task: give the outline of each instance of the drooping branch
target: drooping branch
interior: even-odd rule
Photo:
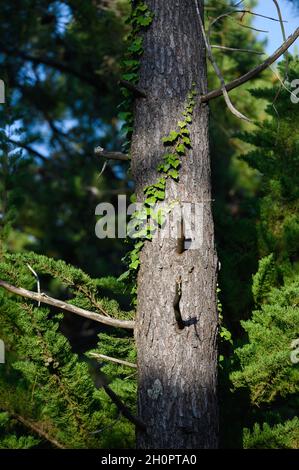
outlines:
[[[40,294],[21,288],[12,285],[0,279],[0,287],[1,287],[10,292],[19,296],[40,302],[54,307],[60,310],[69,312],[100,323],[119,328],[134,329],[135,321],[120,320],[89,311],[68,303],[59,300],[48,296],[45,294]]]
[[[298,39],[299,35],[299,28],[297,28],[293,34],[269,57],[262,63],[242,76],[236,79],[229,83],[225,87],[226,91],[228,92],[244,84],[257,76],[269,67],[287,51],[294,42]],[[201,96],[201,102],[205,103],[222,95],[224,91],[220,88]]]

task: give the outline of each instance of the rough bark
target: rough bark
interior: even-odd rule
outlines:
[[[136,330],[136,337],[138,353],[138,400],[139,418],[147,425],[147,432],[137,430],[137,446],[141,448],[217,448],[218,422],[217,397],[217,332],[218,322],[216,299],[217,258],[214,243],[214,231],[212,218],[208,126],[208,108],[206,104],[196,104],[191,132],[192,147],[182,159],[179,182],[168,181],[166,199],[197,203],[204,202],[203,241],[201,247],[176,254],[177,240],[169,238],[146,243],[141,255],[141,266],[138,277],[138,300]],[[132,168],[139,200],[143,200],[143,188],[155,182],[159,176],[156,169],[165,150],[161,139],[178,126],[177,122],[181,119],[187,95],[195,81],[198,93],[207,93],[206,61],[204,45],[193,0],[146,0],[147,5],[155,13],[154,21],[145,34],[139,86],[146,92],[147,98],[136,99],[135,120],[132,150]],[[182,294],[180,305],[183,321],[188,322],[184,329],[178,330],[175,320],[173,304],[177,280],[180,275],[182,280]]]

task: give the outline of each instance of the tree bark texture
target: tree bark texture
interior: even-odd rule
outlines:
[[[167,183],[166,200],[196,203],[203,203],[203,240],[200,248],[187,250],[180,254],[176,252],[177,240],[171,238],[146,242],[141,255],[141,266],[138,276],[138,301],[136,327],[136,338],[138,354],[138,402],[139,418],[147,425],[147,433],[137,429],[137,447],[142,448],[172,448],[177,449],[216,448],[218,443],[217,370],[217,341],[218,319],[216,301],[217,258],[214,243],[214,231],[211,206],[210,164],[208,126],[208,108],[206,104],[199,105],[199,95],[190,127],[192,147],[182,158],[179,183],[168,179]],[[156,182],[160,175],[156,169],[166,151],[161,139],[177,128],[177,122],[181,120],[188,93],[195,81],[197,94],[205,94],[207,90],[206,62],[205,49],[196,11],[195,0],[145,0],[154,15],[153,23],[144,34],[144,52],[141,62],[139,86],[146,91],[146,98],[137,98],[135,104],[135,120],[132,147],[132,169],[137,188],[138,199],[143,200],[143,188]],[[173,304],[176,291],[176,281],[180,276],[182,283],[180,306],[182,318],[186,325],[182,330],[178,330],[175,319]],[[200,7],[203,15],[203,1],[199,1]]]

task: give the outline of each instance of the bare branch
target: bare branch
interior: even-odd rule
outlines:
[[[76,306],[56,299],[48,296],[44,294],[40,294],[21,288],[16,287],[0,279],[0,287],[1,287],[10,292],[19,296],[40,302],[54,307],[60,310],[69,312],[100,323],[119,328],[134,329],[135,322],[133,321],[120,320],[111,318],[97,313],[86,310]]]
[[[120,152],[111,152],[107,151],[100,147],[96,147],[94,150],[95,155],[108,159],[116,160],[121,161],[126,161],[130,160],[129,156]]]
[[[218,45],[211,45],[211,48],[218,49],[235,52],[240,52],[251,53],[259,55],[264,55],[264,53],[262,52],[257,51],[250,49],[242,49],[229,47]]]
[[[269,67],[278,59],[282,56],[297,39],[299,36],[299,28],[297,28],[293,34],[279,48],[269,57],[261,64],[255,68],[238,78],[229,83],[225,87],[227,92],[228,92],[240,86],[245,83],[254,78]],[[201,102],[204,103],[221,96],[223,93],[222,87],[218,89],[214,90],[201,97]]]
[[[96,359],[112,362],[116,363],[129,367],[133,368],[137,368],[137,365],[133,363],[128,362],[120,359],[115,358],[101,354],[91,352],[87,354],[90,356]]]

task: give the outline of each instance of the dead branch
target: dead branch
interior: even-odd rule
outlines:
[[[115,358],[101,354],[91,352],[87,354],[90,356],[96,359],[112,362],[116,363],[129,367],[133,368],[137,368],[137,365],[133,363],[128,362],[120,359]]]
[[[59,309],[63,311],[67,311],[100,323],[119,328],[134,329],[135,321],[120,320],[116,319],[83,309],[74,305],[70,304],[48,296],[44,294],[39,294],[22,288],[16,287],[0,279],[0,286],[6,290],[16,295],[49,305]]]
[[[251,70],[242,76],[225,85],[226,92],[228,92],[238,87],[254,78],[269,67],[287,51],[290,47],[297,39],[299,36],[299,28],[297,28],[293,34],[269,57],[261,64],[255,68]],[[201,102],[205,103],[222,95],[224,91],[220,88],[201,96]]]
[[[130,160],[129,156],[120,152],[113,152],[107,151],[103,149],[100,147],[96,147],[94,150],[95,155],[98,156],[108,159],[116,160],[121,161],[126,161]]]

